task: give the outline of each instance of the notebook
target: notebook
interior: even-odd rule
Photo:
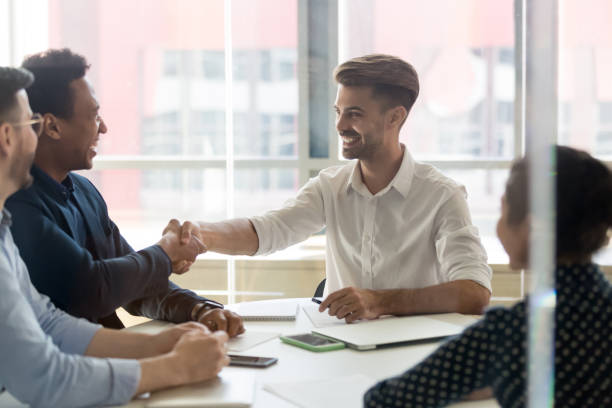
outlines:
[[[423,340],[433,340],[459,334],[468,325],[478,320],[456,313],[448,313],[446,314],[413,316],[401,317],[392,317],[353,324],[338,325],[313,329],[312,332],[344,343],[349,347],[359,350],[369,350],[381,346]]]
[[[321,312],[318,311],[319,306],[320,305],[312,302],[309,304],[301,304],[302,309],[306,314],[314,326],[318,328],[331,326],[338,325],[346,325],[346,321],[343,319],[339,319],[334,316],[330,316],[327,311]]]
[[[263,385],[265,390],[299,407],[306,408],[327,408],[350,407],[361,407],[363,404],[363,394],[372,386],[377,382],[375,380],[360,374],[350,375],[352,376],[300,381],[267,383]]]
[[[226,309],[230,310],[240,315],[244,321],[268,321],[272,320],[289,321],[296,319],[298,304],[295,302],[289,302],[283,301],[279,302],[269,301],[254,301],[252,302],[244,302],[226,306]]]
[[[225,407],[234,407],[238,408],[249,407],[252,405],[254,398],[254,378],[252,373],[233,371],[225,369],[221,372],[217,378],[201,383],[164,390],[153,393],[145,403],[146,408],[168,408]]]
[[[240,352],[245,351],[257,345],[278,337],[281,333],[265,332],[259,332],[247,330],[246,332],[233,338],[229,339],[228,344],[228,350],[234,352]]]

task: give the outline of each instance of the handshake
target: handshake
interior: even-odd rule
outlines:
[[[182,274],[188,271],[198,255],[206,252],[207,248],[203,242],[200,233],[199,227],[193,223],[187,221],[182,224],[176,219],[172,219],[164,229],[162,233],[162,237],[157,244],[161,247],[171,260],[173,269],[172,272],[178,274]]]

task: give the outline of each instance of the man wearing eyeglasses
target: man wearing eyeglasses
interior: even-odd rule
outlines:
[[[15,241],[28,268],[33,284],[60,308],[73,315],[114,328],[124,327],[114,310],[122,306],[132,314],[176,323],[192,320],[200,321],[212,330],[224,330],[232,337],[244,331],[240,317],[224,309],[221,304],[201,297],[170,282],[168,278],[171,273],[185,273],[196,256],[184,257],[184,248],[196,245],[201,253],[205,249],[195,237],[189,235],[180,243],[163,238],[157,244],[135,252],[121,235],[118,228],[109,217],[105,201],[97,189],[85,178],[71,172],[75,170],[91,169],[100,136],[107,132],[107,127],[99,112],[100,107],[92,87],[85,75],[89,65],[83,56],[64,50],[51,50],[28,57],[22,65],[35,74],[36,82],[27,90],[32,108],[43,115],[44,123],[32,170],[34,184],[30,189],[19,192],[6,203],[15,218],[12,228]],[[177,221],[171,221],[165,230],[177,231],[180,227]]]
[[[192,383],[212,378],[230,361],[226,355],[227,334],[222,331],[212,334],[203,326],[193,322],[175,326],[156,335],[104,329],[83,319],[74,318],[55,308],[48,297],[41,295],[31,284],[26,267],[12,238],[10,230],[11,222],[17,219],[4,208],[5,200],[17,190],[30,186],[34,180],[30,171],[41,129],[42,117],[31,113],[25,88],[33,82],[32,74],[24,70],[0,67],[0,316],[0,394],[5,389],[22,402],[34,406],[69,407],[125,404],[135,395],[175,385]],[[183,251],[191,250],[186,244]]]

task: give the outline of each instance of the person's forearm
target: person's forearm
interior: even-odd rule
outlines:
[[[146,392],[150,392],[183,384],[188,382],[188,378],[185,378],[185,370],[180,369],[175,362],[171,352],[160,356],[142,359],[139,362],[141,366],[141,377],[138,388],[135,395],[139,395]]]
[[[102,328],[96,332],[87,348],[85,352],[86,356],[106,358],[123,358],[136,359],[150,357],[159,354],[160,350],[156,350],[155,336],[149,334],[115,330]]]
[[[250,221],[244,218],[213,223],[199,222],[200,232],[200,238],[207,248],[207,250],[220,253],[234,255],[252,255],[256,253],[259,247],[259,240],[254,227]]]
[[[464,314],[482,314],[483,310],[489,303],[490,293],[487,289],[475,282],[468,280],[460,280],[418,289],[397,289],[376,291],[379,300],[377,314],[382,315],[388,314],[395,315],[401,315],[456,312]]]

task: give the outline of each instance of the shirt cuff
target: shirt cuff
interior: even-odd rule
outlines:
[[[265,255],[271,252],[271,248],[266,248],[262,238],[266,236],[264,224],[260,218],[256,216],[248,219],[252,224],[255,230],[258,237],[258,247],[257,251],[252,255],[254,256],[261,255]]]
[[[66,353],[72,354],[84,355],[94,335],[103,326],[96,324],[94,324],[82,318],[76,319],[76,318],[71,320],[73,321],[73,326],[69,328],[70,335],[62,338],[61,350]]]
[[[475,282],[488,289],[490,293],[492,293],[491,278],[491,273],[490,269],[482,272],[474,267],[474,269],[469,270],[465,270],[453,273],[450,281],[463,280],[470,280]]]
[[[118,405],[127,403],[134,397],[140,383],[141,377],[141,368],[140,364],[137,360],[117,359],[107,359],[112,371],[112,385],[111,396],[109,401],[109,405]]]
[[[160,245],[156,244],[144,249],[145,250],[149,249],[149,248],[162,254],[163,254],[161,258],[167,262],[167,269],[168,271],[167,276],[169,277],[172,273],[172,262],[168,255],[163,249]]]

